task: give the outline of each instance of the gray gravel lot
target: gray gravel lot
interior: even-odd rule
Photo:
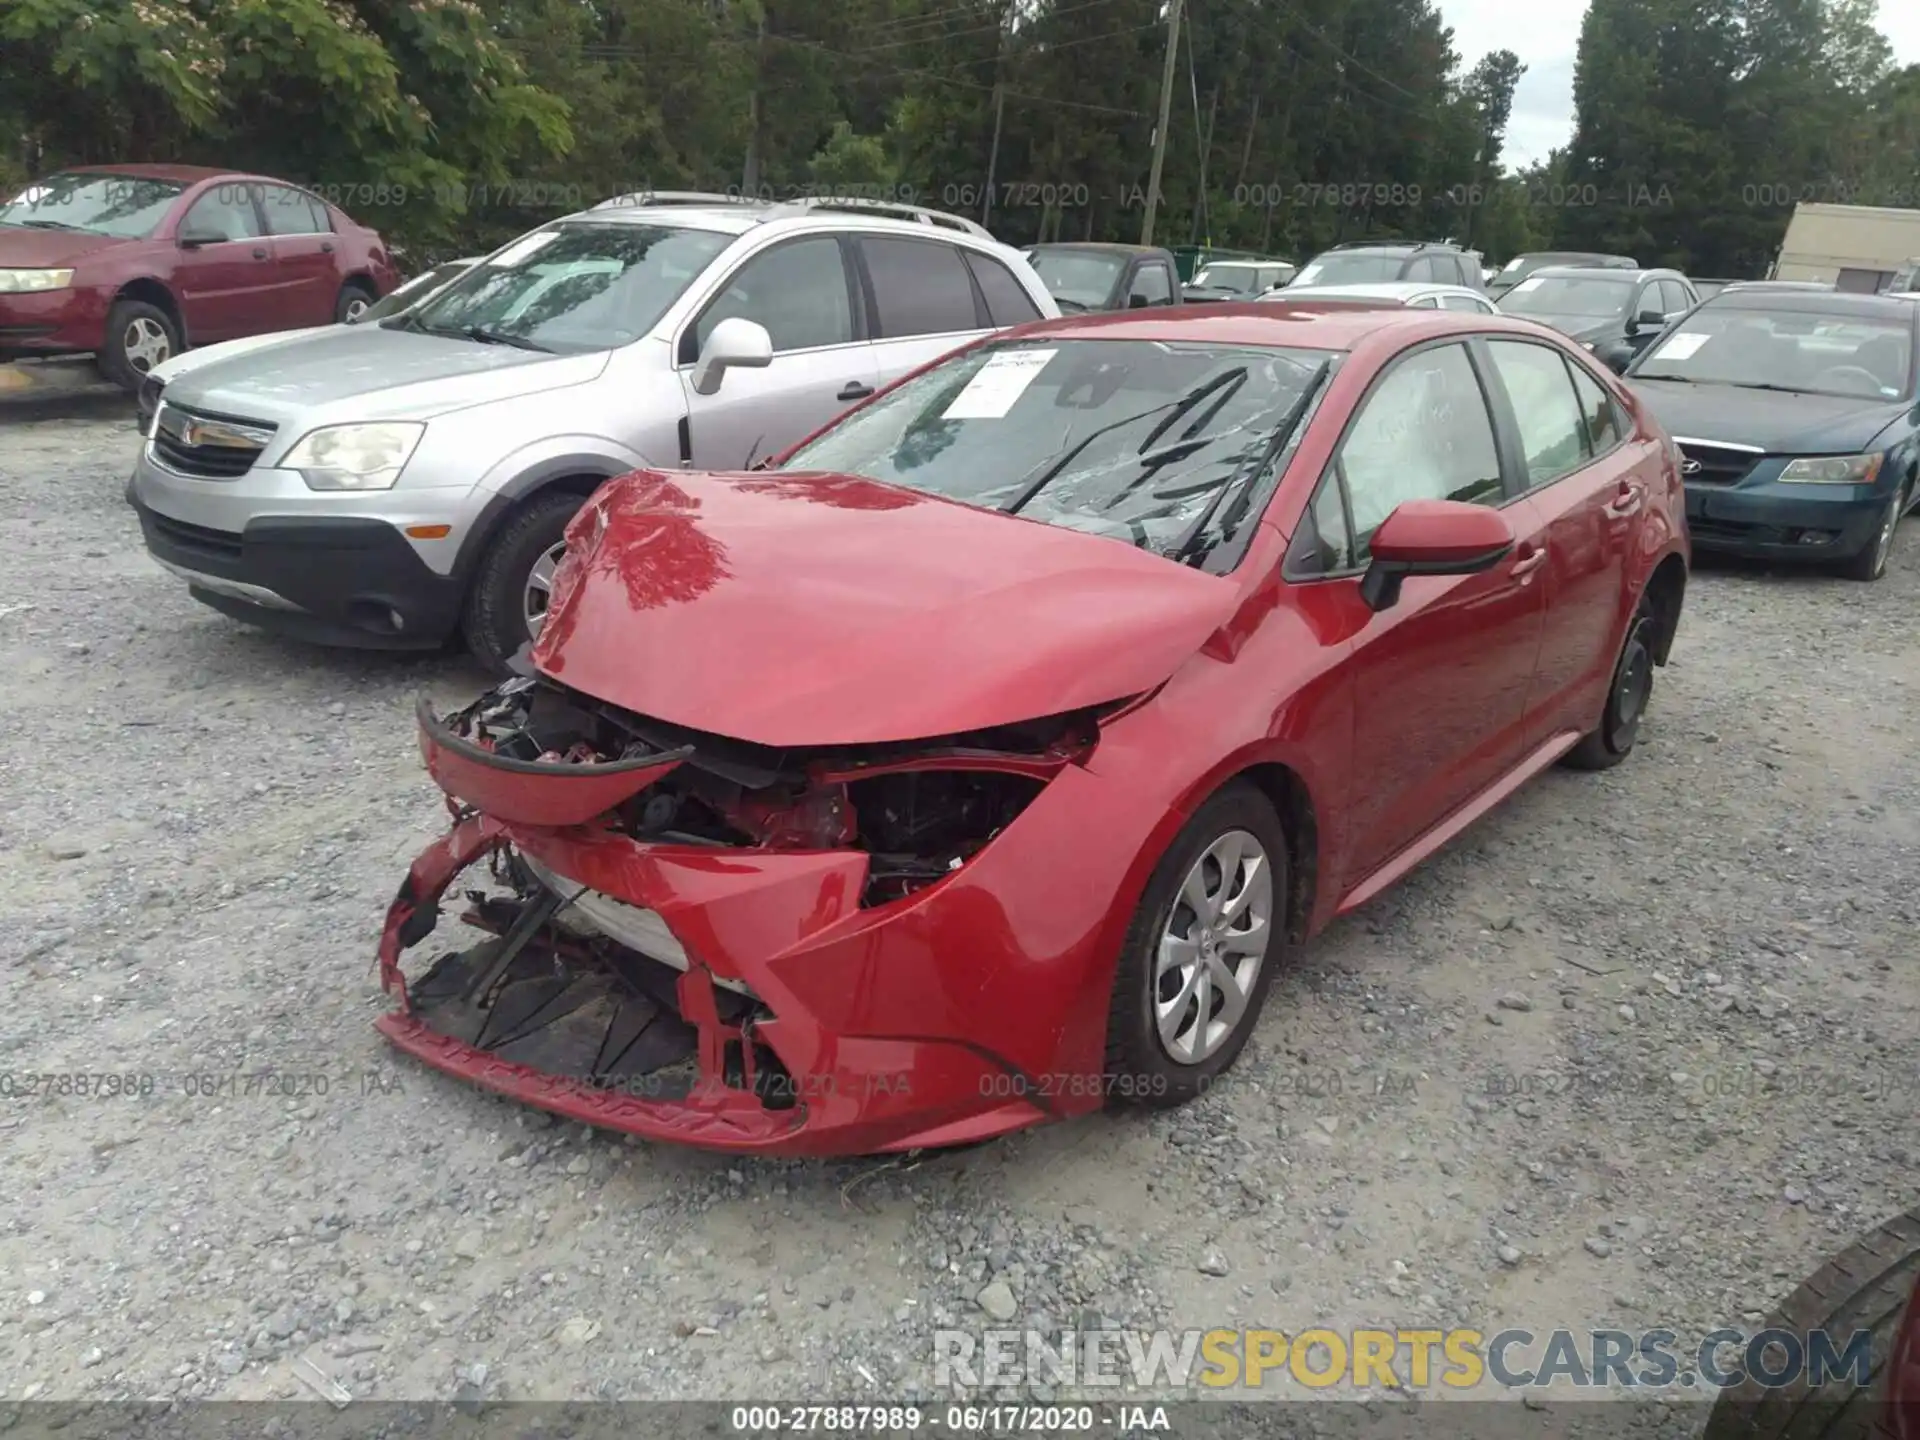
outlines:
[[[1052,1329],[1101,1325],[1667,1326],[1686,1334],[1751,1321],[1854,1235],[1920,1198],[1920,968],[1920,522],[1909,521],[1890,579],[1877,585],[1727,566],[1700,572],[1639,755],[1601,777],[1552,772],[1394,891],[1296,956],[1231,1084],[1174,1115],[1099,1117],[916,1163],[742,1161],[591,1136],[402,1062],[375,1035],[374,935],[406,862],[446,818],[413,746],[412,695],[467,696],[483,682],[465,661],[329,653],[251,631],[202,607],[146,559],[121,491],[137,442],[124,407],[0,408],[0,871],[0,1073],[153,1076],[151,1094],[0,1099],[0,1397],[248,1397],[301,1394],[292,1363],[311,1354],[358,1398],[895,1397],[932,1388],[932,1329],[987,1323],[976,1296],[1003,1280],[1017,1320]],[[262,1094],[232,1078],[265,1068],[298,1093]]]

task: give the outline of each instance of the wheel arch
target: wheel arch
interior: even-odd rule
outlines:
[[[1319,888],[1321,847],[1318,816],[1306,781],[1294,768],[1276,761],[1264,761],[1242,769],[1218,786],[1240,781],[1251,783],[1267,798],[1279,817],[1288,848],[1287,942],[1294,945],[1303,944],[1312,928]]]
[[[465,536],[453,570],[464,592],[471,584],[480,561],[502,528],[539,496],[555,493],[572,493],[585,500],[606,481],[627,472],[604,458],[561,457],[527,470],[494,492]]]
[[[1678,553],[1670,553],[1661,560],[1647,580],[1643,592],[1645,599],[1654,607],[1658,628],[1654,656],[1655,663],[1663,666],[1667,663],[1677,631],[1683,605],[1688,573],[1686,563]]]
[[[149,276],[143,276],[125,282],[114,294],[112,303],[129,300],[151,304],[164,311],[173,322],[183,347],[187,345],[189,339],[183,313],[175,296],[164,283]]]

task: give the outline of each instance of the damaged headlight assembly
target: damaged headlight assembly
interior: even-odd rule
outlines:
[[[310,431],[297,442],[280,462],[282,468],[299,470],[308,488],[318,491],[367,491],[391,489],[420,441],[426,426],[418,422],[380,422],[337,425]]]

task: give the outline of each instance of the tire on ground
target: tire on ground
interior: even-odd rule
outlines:
[[[137,322],[144,321],[159,327],[167,340],[167,356],[178,354],[181,348],[181,338],[178,324],[165,310],[146,301],[124,297],[113,303],[108,314],[102,348],[98,355],[98,366],[105,377],[126,392],[137,392],[146,373],[126,351],[126,334]]]
[[[549,490],[539,493],[508,518],[483,555],[470,587],[462,629],[470,650],[491,670],[504,674],[510,659],[530,637],[524,606],[526,584],[536,561],[563,538],[568,522],[585,502],[585,496],[569,491]]]

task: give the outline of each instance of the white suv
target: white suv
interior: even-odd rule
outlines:
[[[785,450],[854,402],[979,335],[1060,312],[1027,260],[969,220],[913,207],[850,201],[744,204],[719,195],[652,194],[614,199],[525,234],[419,305],[379,323],[314,331],[191,368],[162,388],[129,489],[151,553],[206,603],[231,615],[326,643],[386,648],[435,647],[460,631],[480,658],[499,667],[540,628],[567,521],[601,481],[637,468],[740,469]]]

